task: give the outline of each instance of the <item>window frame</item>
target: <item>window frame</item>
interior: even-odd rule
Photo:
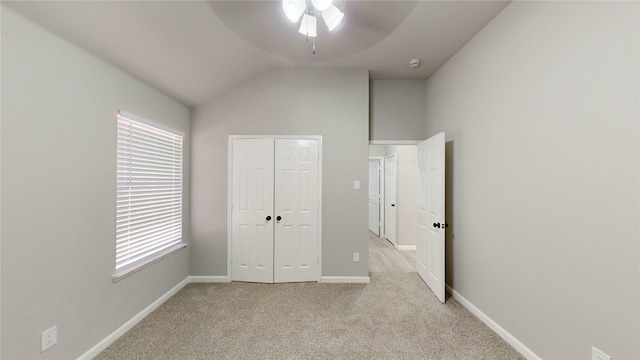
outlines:
[[[184,148],[185,133],[126,112],[118,110],[116,120],[117,132],[116,151],[116,230],[114,254],[115,272],[111,279],[115,283],[185,248],[187,245],[184,241]],[[152,136],[158,139],[158,144],[172,144],[173,155],[167,155],[159,160],[170,162],[175,167],[177,162],[179,168],[171,171],[161,179],[151,176],[141,176],[145,180],[160,181],[165,180],[165,186],[140,185],[132,186],[132,179],[140,181],[135,172],[131,172],[131,164],[150,166],[160,166],[155,161],[150,165],[148,161],[140,160],[134,156],[132,161],[132,152],[131,148],[142,145],[140,136]],[[148,223],[142,226],[146,231],[151,232],[151,246],[145,245],[137,236],[131,236],[132,220],[132,214],[140,216],[140,208],[136,209],[136,201],[140,201],[132,189],[140,190],[144,189],[154,195],[144,195],[144,201],[152,199],[156,200],[157,192],[162,191],[170,193],[170,204],[155,207],[153,212],[171,212],[168,221],[179,221],[179,225],[171,225],[161,222],[161,232],[151,230],[152,226],[146,218],[138,223]],[[141,246],[146,250],[139,253],[131,249],[123,250],[123,244],[129,241],[136,246]],[[174,183],[177,177],[179,180],[178,195],[174,185],[167,187],[166,182],[167,178]],[[168,217],[153,213],[154,221],[162,220],[158,217]],[[127,254],[134,259],[123,261],[123,254]],[[158,236],[163,236],[166,243],[162,243]],[[179,157],[176,148],[179,138]],[[164,236],[167,229],[171,236]],[[179,238],[175,238],[179,229]],[[136,135],[132,136],[134,127]],[[159,154],[154,152],[154,158]],[[125,210],[121,205],[127,206]]]

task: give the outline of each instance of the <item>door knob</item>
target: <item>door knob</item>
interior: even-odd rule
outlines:
[[[395,204],[391,204],[392,207],[395,207]]]
[[[283,218],[281,216],[277,216],[276,219],[278,221],[279,221]]]
[[[266,219],[266,221],[270,221],[272,219],[271,216],[267,216]]]
[[[433,227],[440,228],[440,224],[438,221],[437,223],[433,223]]]
[[[446,223],[440,224],[438,221],[437,223],[433,223],[433,227],[440,228],[447,228],[449,227],[448,223]]]

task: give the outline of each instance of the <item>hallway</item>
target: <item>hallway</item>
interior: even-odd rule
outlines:
[[[370,231],[369,233],[369,271],[372,272],[395,273],[412,273],[416,272],[416,250],[398,250],[386,239],[378,237]]]

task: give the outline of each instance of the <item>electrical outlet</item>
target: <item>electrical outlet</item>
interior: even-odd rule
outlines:
[[[359,262],[359,252],[354,252],[353,255],[353,261],[355,262]]]
[[[353,188],[356,190],[359,190],[360,188],[360,181],[358,180],[354,180]]]
[[[49,348],[57,343],[57,326],[53,326],[53,327],[45,331],[41,334],[41,352],[43,352]]]
[[[600,350],[594,347],[592,347],[592,360],[611,360],[611,357]]]

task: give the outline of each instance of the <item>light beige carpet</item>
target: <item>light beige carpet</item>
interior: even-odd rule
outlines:
[[[189,284],[100,354],[96,359],[438,359],[525,359],[451,297],[441,305],[417,274],[371,273],[371,284],[331,284],[309,283],[271,284],[232,283],[220,284]]]

